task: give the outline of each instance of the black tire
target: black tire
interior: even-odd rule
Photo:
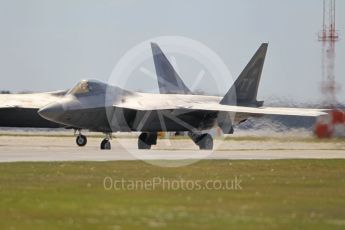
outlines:
[[[86,145],[87,143],[87,137],[83,135],[81,135],[81,134],[77,136],[76,140],[76,144],[80,147],[82,147]]]
[[[138,149],[151,149],[151,145],[146,143],[148,137],[147,133],[144,133],[140,134],[140,135],[138,139]]]
[[[200,150],[212,150],[213,148],[213,139],[211,135],[209,134],[203,134],[201,138],[200,139],[197,144],[198,144]]]
[[[109,140],[105,139],[101,142],[100,148],[102,149],[100,150],[110,150],[111,148],[111,144]]]
[[[138,140],[138,149],[151,149],[151,145],[147,144],[140,140]]]

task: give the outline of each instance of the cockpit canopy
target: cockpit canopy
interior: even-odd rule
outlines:
[[[86,95],[91,93],[96,94],[105,93],[106,91],[107,86],[106,84],[96,80],[83,80],[81,81],[67,92],[67,95],[73,95],[77,96],[82,95]]]

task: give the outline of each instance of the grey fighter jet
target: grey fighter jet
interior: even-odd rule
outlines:
[[[262,44],[258,50],[224,97],[196,95],[187,87],[157,44],[151,43],[153,58],[157,75],[160,94],[134,92],[94,80],[83,80],[63,95],[56,96],[49,98],[52,102],[44,106],[39,105],[34,107],[38,110],[38,114],[52,123],[77,130],[87,130],[105,133],[105,137],[101,144],[101,149],[111,149],[110,140],[112,132],[141,132],[138,141],[138,149],[149,149],[157,143],[157,133],[162,131],[171,132],[188,132],[192,140],[202,149],[213,149],[213,137],[205,131],[217,126],[221,128],[225,134],[233,134],[233,124],[245,121],[248,117],[255,116],[269,115],[310,116],[315,117],[327,114],[324,110],[314,109],[263,107],[263,101],[257,101],[257,93],[268,44]],[[87,142],[87,137],[79,133],[75,142],[80,146],[85,146]],[[12,108],[24,107],[22,105],[14,100],[11,105]],[[0,97],[0,107],[3,107],[3,102]]]

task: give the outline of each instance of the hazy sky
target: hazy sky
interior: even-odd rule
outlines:
[[[44,0],[0,0],[0,88],[15,91],[27,90],[44,91],[69,88],[82,78],[94,78],[107,81],[113,68],[124,53],[137,44],[152,37],[168,35],[183,36],[200,41],[216,52],[224,61],[235,77],[239,74],[262,42],[270,43],[259,92],[259,98],[282,97],[290,98],[300,101],[318,101],[321,97],[319,87],[321,76],[321,45],[317,40],[316,34],[321,29],[322,15],[322,0],[249,0],[225,1],[176,0],[172,1],[154,0]],[[344,89],[339,95],[340,101],[345,101],[345,42],[343,38],[337,44],[336,78]],[[337,27],[345,35],[345,1],[337,0]]]

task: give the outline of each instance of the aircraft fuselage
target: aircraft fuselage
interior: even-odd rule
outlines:
[[[85,129],[93,131],[108,133],[120,131],[125,132],[134,131],[147,132],[170,131],[198,131],[212,129],[217,123],[218,111],[192,111],[186,110],[175,114],[174,110],[163,108],[159,110],[151,111],[143,111],[118,107],[116,106],[116,102],[129,100],[137,102],[137,98],[148,103],[153,103],[157,100],[171,100],[175,103],[181,101],[180,103],[202,101],[207,100],[211,103],[218,103],[220,97],[192,95],[164,95],[160,94],[158,99],[157,94],[136,93],[127,91],[122,89],[97,82],[97,83],[88,83],[94,88],[98,88],[98,90],[81,94],[75,94],[67,93],[66,96],[46,106],[39,110],[39,114],[46,119],[60,124],[77,129]],[[96,84],[96,86],[91,85]]]

